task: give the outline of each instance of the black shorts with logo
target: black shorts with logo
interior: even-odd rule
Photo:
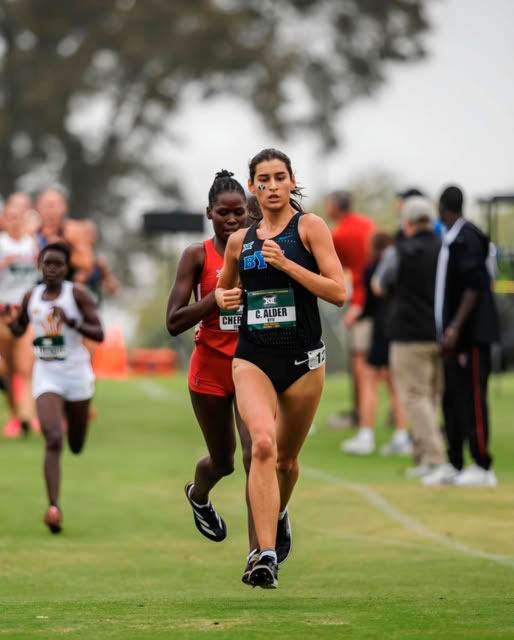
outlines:
[[[265,373],[270,380],[276,392],[281,393],[288,389],[291,385],[308,372],[324,365],[326,354],[325,346],[322,339],[309,350],[287,351],[281,351],[275,348],[252,344],[240,336],[235,352],[234,357],[251,362]]]

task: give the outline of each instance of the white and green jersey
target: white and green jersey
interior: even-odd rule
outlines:
[[[42,296],[46,288],[46,284],[39,284],[34,288],[29,301],[28,308],[29,318],[34,328],[34,352],[37,358],[43,361],[65,362],[73,367],[90,362],[89,354],[82,342],[82,336],[78,331],[61,322],[53,312],[54,307],[60,307],[69,319],[75,320],[77,324],[81,323],[83,318],[75,299],[73,292],[74,284],[69,281],[63,281],[59,296],[53,300],[44,300]]]
[[[24,294],[32,288],[36,282],[38,275],[37,264],[38,248],[35,240],[31,235],[26,235],[19,239],[15,239],[5,232],[0,232],[0,267],[7,258],[9,264],[0,269],[0,304],[7,304],[20,305],[23,299]]]

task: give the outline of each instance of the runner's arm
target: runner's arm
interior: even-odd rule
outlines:
[[[87,289],[82,285],[75,283],[73,289],[73,294],[78,307],[84,317],[81,323],[76,324],[70,320],[63,318],[66,323],[85,337],[96,342],[102,342],[104,339],[104,332],[100,320],[98,316],[96,303]]]
[[[197,301],[190,304],[191,296],[196,285],[205,260],[205,250],[203,244],[196,243],[187,248],[182,255],[178,265],[175,281],[171,289],[168,300],[166,316],[166,325],[170,335],[176,336],[193,327],[210,314],[217,309],[214,291]]]
[[[19,313],[17,312],[13,305],[6,305],[0,314],[0,318],[3,323],[7,325],[11,332],[16,337],[20,337],[25,333],[30,321],[28,315],[28,304],[32,293],[32,289],[24,295]]]
[[[285,257],[279,245],[272,240],[265,240],[263,247],[262,254],[266,262],[286,273],[316,296],[338,306],[343,306],[346,300],[346,289],[343,270],[339,259],[335,251],[332,236],[326,223],[319,217],[312,214],[305,214],[301,219],[300,236],[306,247],[313,254],[321,274],[314,273]]]
[[[241,250],[243,239],[248,229],[241,229],[230,236],[226,247],[224,259],[224,265],[215,292],[216,302],[221,309],[232,310],[237,310],[241,303],[242,289],[238,286],[238,261]]]

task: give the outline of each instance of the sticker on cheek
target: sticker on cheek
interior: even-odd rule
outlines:
[[[263,184],[261,184],[258,186],[258,190],[260,191],[264,191],[266,188],[267,187]]]

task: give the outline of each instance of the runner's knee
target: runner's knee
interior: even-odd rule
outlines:
[[[290,473],[297,470],[299,466],[297,458],[280,457],[277,461],[277,471],[284,473]]]
[[[83,448],[84,444],[84,439],[79,440],[81,441],[77,441],[71,440],[69,442],[69,447],[71,452],[76,455],[80,454]]]
[[[271,459],[276,459],[277,455],[276,441],[274,439],[270,434],[263,433],[252,437],[252,460],[257,460],[261,462],[265,462]]]
[[[45,431],[46,449],[53,451],[60,452],[62,449],[63,440],[61,430],[54,429],[50,431]]]
[[[234,472],[234,464],[233,459],[229,460],[219,460],[221,461],[211,460],[215,471],[219,476],[224,477],[230,475]]]

